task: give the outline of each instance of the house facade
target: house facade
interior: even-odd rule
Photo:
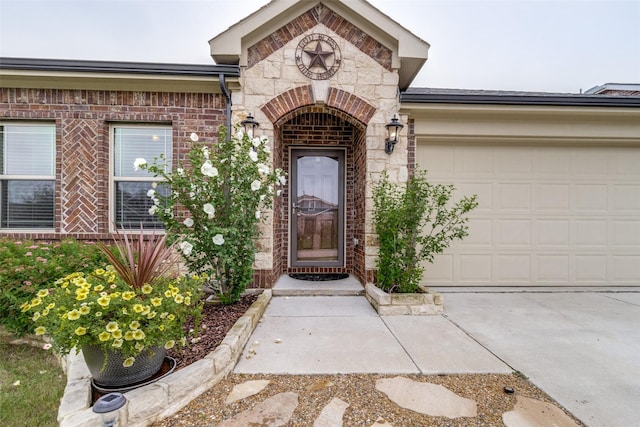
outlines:
[[[437,286],[640,286],[640,96],[637,85],[606,85],[584,94],[565,94],[413,88],[410,84],[427,59],[430,46],[364,0],[334,0],[312,1],[275,0],[209,41],[214,65],[159,64],[0,58],[0,125],[2,140],[0,183],[0,235],[11,238],[59,239],[67,236],[85,240],[109,239],[115,227],[161,227],[149,211],[147,192],[155,178],[132,168],[135,157],[152,158],[162,154],[178,162],[188,151],[192,131],[206,142],[216,143],[219,126],[233,127],[251,115],[260,125],[258,133],[270,138],[273,166],[287,171],[290,180],[265,223],[255,263],[254,287],[271,287],[281,275],[298,272],[335,272],[352,274],[363,283],[375,280],[376,239],[372,223],[371,187],[385,170],[394,182],[405,182],[416,168],[428,169],[431,181],[455,184],[460,194],[478,194],[480,206],[471,216],[469,237],[438,257],[426,270],[425,285]],[[403,127],[392,151],[387,148],[387,125],[396,115]]]

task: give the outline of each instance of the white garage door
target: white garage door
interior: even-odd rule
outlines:
[[[478,194],[480,206],[471,214],[470,235],[463,241],[450,248],[431,265],[426,265],[424,281],[429,286],[523,286],[640,286],[640,147],[533,146],[441,145],[418,143],[417,160],[420,169],[428,169],[431,182],[453,183],[458,190],[456,194]]]

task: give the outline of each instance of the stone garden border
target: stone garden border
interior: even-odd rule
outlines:
[[[421,286],[422,293],[411,293],[407,294],[395,293],[389,294],[371,283],[367,283],[365,287],[365,295],[367,299],[380,315],[436,315],[443,314],[444,308],[442,294]]]
[[[239,318],[218,347],[204,358],[151,384],[126,392],[127,403],[119,412],[119,427],[144,427],[174,414],[198,396],[223,379],[233,369],[243,350],[251,334],[257,325],[272,297],[272,290],[265,290],[249,308],[245,314]],[[100,417],[91,410],[91,376],[81,354],[72,353],[62,360],[63,369],[67,375],[67,383],[58,413],[59,427],[91,427],[102,424]]]

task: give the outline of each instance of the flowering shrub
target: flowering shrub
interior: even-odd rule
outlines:
[[[131,366],[138,354],[149,347],[162,346],[168,349],[186,342],[184,326],[189,316],[197,316],[201,309],[199,291],[205,278],[197,276],[172,277],[167,275],[157,276],[150,281],[142,278],[141,271],[154,271],[165,262],[171,248],[164,246],[165,238],[157,240],[152,235],[152,240],[144,236],[150,243],[137,247],[128,240],[125,245],[117,245],[118,249],[127,248],[122,259],[88,273],[74,272],[55,281],[53,287],[39,290],[33,298],[21,306],[22,311],[29,314],[35,326],[36,335],[51,335],[53,348],[65,355],[75,346],[79,351],[84,345],[97,345],[104,349],[118,349],[126,358],[124,366]],[[128,262],[134,260],[136,265],[131,265],[131,275],[123,274],[122,269],[126,269]],[[156,253],[160,255],[151,262],[148,253]],[[106,246],[102,246],[103,250],[110,253],[109,258],[115,257]],[[137,242],[143,239],[142,230]],[[137,283],[133,277],[141,278]]]
[[[273,198],[282,192],[277,187],[286,184],[286,176],[281,169],[272,170],[269,164],[270,148],[266,137],[250,137],[240,130],[228,138],[222,127],[217,145],[199,143],[197,134],[191,134],[192,147],[185,161],[172,170],[162,156],[149,166],[144,159],[137,159],[135,165],[163,178],[171,189],[170,196],[164,197],[152,189],[148,194],[154,203],[149,213],[158,216],[169,232],[171,242],[177,243],[191,272],[206,273],[211,279],[211,284],[219,293],[223,301],[228,303],[237,301],[253,278],[253,264],[256,250],[256,240],[259,236],[259,223],[265,220],[264,212],[272,207]]]
[[[47,288],[55,279],[69,274],[76,271],[91,271],[100,266],[105,264],[106,258],[93,242],[80,242],[72,239],[68,239],[52,243],[35,242],[30,240],[18,240],[0,239],[0,323],[19,336],[32,331],[32,324],[29,316],[21,312],[20,305],[30,300],[39,290]]]

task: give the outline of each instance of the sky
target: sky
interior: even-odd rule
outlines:
[[[640,83],[640,0],[368,0],[371,4],[413,33],[430,44],[429,59],[411,86],[419,87],[578,93],[605,83]],[[0,0],[0,57],[67,59],[197,64],[213,64],[207,41],[269,2],[262,0]]]

